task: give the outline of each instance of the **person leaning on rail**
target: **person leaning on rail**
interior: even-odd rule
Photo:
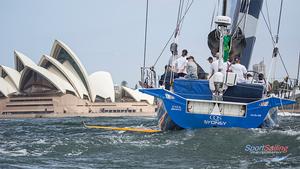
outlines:
[[[172,72],[172,69],[170,65],[165,65],[165,71],[163,75],[162,74],[159,81],[159,85],[162,86],[164,86],[166,90],[170,90],[172,82],[172,75],[174,78],[178,78],[178,77],[177,73]]]

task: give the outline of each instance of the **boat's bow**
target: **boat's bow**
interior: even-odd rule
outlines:
[[[145,88],[143,89],[139,89],[140,92],[153,96],[157,98],[159,98],[163,100],[167,99],[174,100],[176,97],[176,101],[185,102],[185,99],[182,97],[176,94],[164,89],[160,88]]]
[[[249,103],[248,106],[249,108],[253,107],[257,108],[258,107],[268,107],[270,108],[282,106],[291,104],[295,104],[297,102],[293,100],[286,99],[275,97],[270,97],[268,98],[263,99],[253,102]]]

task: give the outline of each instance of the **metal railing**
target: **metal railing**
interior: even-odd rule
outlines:
[[[154,67],[141,67],[141,84],[142,82],[141,86],[145,88],[156,88],[157,86],[157,82],[156,73],[154,69]]]

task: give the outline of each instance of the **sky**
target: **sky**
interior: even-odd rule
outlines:
[[[49,55],[54,40],[59,39],[68,45],[77,55],[85,67],[88,73],[91,74],[96,71],[107,71],[111,73],[114,83],[119,84],[125,79],[130,87],[134,87],[140,79],[140,68],[143,64],[144,37],[145,19],[146,0],[21,0],[0,0],[0,64],[14,68],[13,50],[17,50],[25,54],[37,63],[43,54]],[[209,72],[209,66],[206,59],[211,55],[207,45],[207,36],[210,31],[210,25],[212,13],[217,0],[195,0],[184,21],[179,40],[179,50],[188,49],[190,54],[194,56],[196,60],[205,70]],[[175,28],[179,0],[149,0],[149,14],[147,47],[146,66],[152,66]],[[291,77],[296,78],[297,74],[298,58],[300,50],[300,34],[298,30],[300,26],[299,19],[300,13],[299,8],[300,0],[284,0],[278,47]],[[256,37],[257,37],[250,65],[263,61],[270,67],[273,46],[270,36],[261,15],[257,28]],[[280,0],[268,0],[270,17],[273,33],[276,33],[280,4]],[[170,55],[169,45],[155,67],[158,74],[162,74]],[[286,75],[282,65],[278,60],[276,78],[282,79]],[[262,9],[266,14],[266,2]]]

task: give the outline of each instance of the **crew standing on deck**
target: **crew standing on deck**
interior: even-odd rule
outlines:
[[[222,72],[223,74],[222,70],[223,72],[223,66],[222,64],[220,69],[219,66],[219,53],[215,53],[217,54],[213,57],[215,57],[214,61],[212,57],[209,57],[208,60],[211,65],[210,68],[210,74],[209,79],[217,72]]]
[[[214,58],[210,57],[207,59],[210,65],[210,66],[209,78],[207,79],[210,79],[214,73],[213,63],[213,59]]]
[[[177,78],[177,73],[172,72],[171,66],[169,65],[165,65],[165,71],[163,75],[161,75],[161,77],[159,81],[159,85],[161,86],[165,86],[163,87],[167,90],[170,90],[171,88],[172,80],[173,82],[172,78]]]
[[[223,69],[224,74],[225,76],[227,72],[232,72],[232,71],[231,67],[233,62],[233,57],[229,57],[227,61],[225,62],[224,63],[224,71]]]
[[[246,78],[247,71],[246,67],[244,65],[240,64],[240,59],[241,58],[237,57],[234,60],[232,66],[231,64],[231,68],[232,72],[237,74],[237,82],[240,83],[245,83],[246,81],[245,76]]]
[[[180,56],[179,57],[177,47],[179,46],[175,43],[173,43],[170,45],[170,49],[171,55],[169,60],[169,64],[174,70],[175,68],[175,62]]]
[[[181,57],[180,57],[176,60],[175,61],[175,70],[179,77],[184,77],[187,73],[186,68],[187,64],[187,60],[186,60],[188,52],[185,48],[183,51],[182,49],[182,53]]]
[[[187,63],[186,70],[187,68],[187,75],[184,77],[187,79],[198,79],[197,66],[194,60],[194,57],[192,56],[188,56],[190,57],[187,57],[188,62]]]

